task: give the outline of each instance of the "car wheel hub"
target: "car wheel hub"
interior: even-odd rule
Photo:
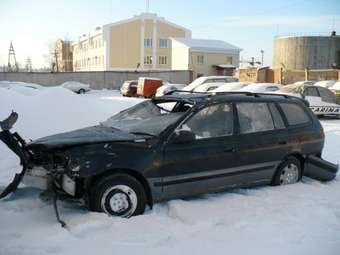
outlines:
[[[288,164],[288,165],[284,167],[281,173],[280,178],[280,184],[282,185],[296,183],[298,180],[299,176],[299,172],[298,167],[294,164]]]
[[[135,192],[129,187],[125,185],[117,185],[112,187],[111,187],[104,192],[101,202],[101,206],[104,212],[110,215],[124,217],[128,217],[133,214],[137,207],[137,196]]]

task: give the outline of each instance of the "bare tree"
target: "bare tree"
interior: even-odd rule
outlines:
[[[46,44],[47,51],[43,54],[44,63],[50,68],[50,71],[53,71],[53,67],[55,66],[55,47],[56,39],[51,39],[47,41]]]

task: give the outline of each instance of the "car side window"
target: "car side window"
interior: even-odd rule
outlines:
[[[311,120],[310,119],[308,115],[301,106],[291,103],[280,103],[280,106],[283,111],[285,115],[289,125],[295,125],[307,123]]]
[[[310,87],[306,89],[305,96],[311,96],[318,97],[320,96],[317,89],[318,88],[314,88]]]
[[[206,107],[201,110],[193,116],[185,123],[181,127],[180,129],[188,130],[192,131],[195,135],[197,139],[210,138],[224,136],[232,135],[233,131],[233,112],[231,104],[219,104]]]
[[[285,125],[281,115],[276,106],[274,103],[270,103],[269,106],[270,111],[273,119],[275,128],[277,129],[281,129],[285,128]]]
[[[240,133],[243,134],[273,130],[274,128],[273,120],[267,104],[265,103],[238,103],[237,105]]]

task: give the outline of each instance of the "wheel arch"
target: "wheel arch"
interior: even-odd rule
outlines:
[[[95,184],[97,182],[103,178],[113,175],[118,174],[126,174],[131,176],[138,180],[142,185],[146,193],[147,199],[147,203],[152,209],[153,205],[153,198],[152,194],[151,189],[147,180],[144,175],[143,175],[139,172],[135,170],[129,169],[123,169],[119,168],[121,169],[113,169],[107,170],[99,174],[95,175],[88,179],[85,183],[85,190],[88,192]]]
[[[296,151],[294,152],[293,152],[289,154],[286,155],[284,159],[287,159],[289,157],[294,157],[299,160],[301,168],[301,174],[303,175],[304,170],[305,156],[300,152]]]

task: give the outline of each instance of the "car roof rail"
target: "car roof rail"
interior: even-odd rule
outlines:
[[[242,95],[253,96],[254,94],[255,93],[244,91],[226,91],[224,92],[211,92],[208,94],[215,95],[226,95],[230,94],[234,95],[232,94],[238,95],[236,94]]]
[[[208,95],[211,93],[203,92],[190,91],[180,90],[172,90],[168,92],[163,95],[171,95],[177,92],[181,93],[198,94]]]

